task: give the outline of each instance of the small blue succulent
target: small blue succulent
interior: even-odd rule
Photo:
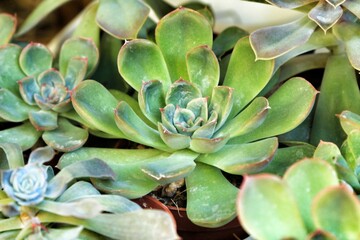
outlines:
[[[35,205],[39,203],[44,199],[47,186],[47,172],[46,167],[42,166],[38,164],[29,164],[20,168],[7,170],[3,172],[1,182],[4,190],[8,196],[14,200],[21,206],[26,206]]]

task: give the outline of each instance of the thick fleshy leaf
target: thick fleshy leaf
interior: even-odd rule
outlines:
[[[22,71],[19,64],[19,58],[21,50],[21,49],[22,48],[17,45],[11,44],[7,44],[9,45],[0,46],[0,60],[1,64],[0,79],[0,87],[5,88],[18,95],[19,87],[17,81],[21,79],[26,76]]]
[[[250,39],[251,45],[254,50],[256,54],[256,59],[272,59],[278,57],[303,44],[307,42],[317,26],[317,24],[310,20],[306,16],[296,21],[276,26],[268,27],[257,30],[250,34]]]
[[[92,2],[86,7],[82,13],[80,21],[72,35],[74,37],[78,37],[89,38],[93,40],[95,44],[99,47],[100,43],[100,29],[96,22],[96,16],[98,9],[99,3],[97,2]]]
[[[58,128],[53,130],[44,132],[42,136],[45,143],[50,146],[59,151],[64,152],[72,151],[82,146],[87,141],[88,135],[88,131],[82,128],[72,125],[67,119],[63,118],[58,118]]]
[[[208,139],[210,138],[192,138],[190,142],[190,149],[196,152],[201,153],[211,153],[216,152],[223,148],[228,141],[229,140],[229,136],[224,136],[222,137],[214,138]]]
[[[74,180],[74,179],[87,177],[114,180],[115,174],[113,171],[104,161],[95,158],[84,161],[75,162],[69,166],[63,167],[59,173],[51,179],[48,185],[46,193],[46,197],[51,198],[56,198],[62,194],[66,188],[67,184]]]
[[[360,115],[354,113],[346,110],[342,112],[341,113],[338,117],[339,118],[342,129],[344,130],[347,135],[349,135],[351,131],[356,130],[360,130]]]
[[[218,58],[219,58],[224,55],[227,51],[229,51],[234,48],[234,47],[239,39],[248,35],[248,33],[244,30],[238,27],[234,26],[227,28],[217,35],[217,36],[214,41],[212,50]]]
[[[7,44],[11,39],[16,29],[17,21],[16,17],[13,16],[9,14],[3,13],[1,14],[0,15],[0,45]]]
[[[299,162],[291,166],[286,172],[283,179],[287,184],[296,200],[298,208],[300,211],[301,215],[308,230],[312,231],[316,230],[313,220],[311,216],[311,204],[315,196],[322,190],[328,187],[338,185],[339,183],[335,169],[328,163],[322,160],[311,159],[307,159]]]
[[[346,8],[355,15],[359,18],[360,18],[360,3],[356,0],[347,0],[341,5]]]
[[[345,42],[345,46],[347,55],[351,64],[355,69],[360,70],[360,52],[359,48],[360,44],[360,41],[358,37],[360,33],[360,27],[358,23],[341,22],[343,23],[336,24],[334,27],[333,31],[336,36],[340,39]]]
[[[317,90],[308,82],[301,78],[292,78],[286,82],[272,95],[268,99],[270,107],[266,119],[259,127],[248,133],[234,138],[229,142],[242,143],[277,135],[290,131],[299,125],[309,114],[313,106],[317,92]]]
[[[71,59],[70,59],[64,76],[65,84],[68,90],[71,90],[85,78],[87,67],[87,62],[88,62],[87,58],[75,57]]]
[[[36,206],[39,209],[48,212],[54,213],[58,215],[65,216],[70,216],[78,218],[93,218],[100,214],[104,210],[99,202],[90,198],[88,199],[83,199],[77,200],[70,202],[58,202],[47,200],[42,201],[41,203]]]
[[[40,74],[40,73],[49,69],[52,67],[53,58],[52,54],[48,48],[44,45],[40,43],[30,43],[23,49],[20,55],[19,60],[20,65],[25,74],[29,76],[36,76]]]
[[[86,58],[88,62],[86,76],[89,76],[95,69],[98,63],[99,57],[99,52],[93,40],[84,38],[72,38],[65,41],[62,46],[60,51],[59,62],[59,67],[61,74],[65,75],[69,64],[72,58],[77,57],[82,58]]]
[[[245,134],[255,129],[261,125],[264,121],[270,108],[269,104],[267,99],[263,97],[259,97],[254,99],[249,105],[234,118],[228,121],[223,128],[222,128],[216,133],[215,137],[229,135],[231,138]]]
[[[163,86],[161,82],[157,81],[153,80],[155,81],[144,82],[139,93],[138,97],[139,105],[144,115],[148,117],[154,124],[157,124],[157,122],[161,121],[161,113],[160,109],[164,107],[165,105],[165,98],[163,90]]]
[[[45,147],[38,148],[31,152],[29,156],[28,163],[35,164],[42,164],[48,162],[53,159],[54,155],[55,157],[55,152],[51,147],[47,146]]]
[[[319,29],[313,33],[307,42],[302,45],[297,47],[290,51],[277,58],[276,57],[274,71],[278,70],[280,66],[297,56],[302,54],[308,52],[326,47],[338,46],[338,39],[331,33],[333,32],[327,32],[325,35],[323,30]]]
[[[158,80],[163,84],[164,88],[164,92],[166,92],[171,83],[169,73],[163,56],[158,46],[151,41],[142,39],[133,40],[124,44],[121,49],[118,56],[118,68],[120,73],[129,85],[139,92],[141,88],[143,83],[152,80]]]
[[[139,205],[132,201],[122,196],[118,195],[98,194],[100,195],[88,196],[84,196],[76,198],[74,198],[71,202],[88,199],[90,199],[96,202],[96,204],[100,204],[101,206],[102,211],[104,211],[112,213],[123,213],[133,211],[137,211],[141,209]]]
[[[169,147],[174,150],[178,150],[186,148],[190,147],[191,137],[183,134],[176,133],[167,129],[162,123],[158,123],[158,130],[161,138],[164,143]]]
[[[210,228],[219,227],[231,221],[236,216],[235,203],[238,189],[234,186],[224,177],[219,169],[199,163],[197,163],[195,170],[186,178],[187,194],[187,214],[190,220],[197,225]]]
[[[137,198],[145,195],[156,188],[160,183],[164,184],[174,182],[175,180],[185,176],[194,169],[194,161],[198,154],[188,150],[178,151],[173,154],[154,149],[138,149],[134,150],[126,149],[117,149],[81,148],[76,151],[64,154],[59,161],[59,166],[62,168],[69,165],[74,162],[82,161],[93,158],[103,159],[113,170],[116,174],[115,181],[98,180],[92,179],[96,187],[104,191],[118,194],[130,198]]]
[[[223,126],[228,119],[229,116],[234,106],[234,90],[235,92],[237,91],[233,89],[225,86],[217,86],[213,88],[210,106],[209,105],[210,111],[215,111],[217,114],[217,123],[215,131],[216,131]]]
[[[74,108],[79,115],[93,128],[97,129],[114,136],[114,137],[123,138],[126,136],[120,131],[115,122],[114,115],[114,110],[118,102],[115,97],[111,95],[109,91],[99,83],[95,81],[91,80],[87,80],[82,82],[72,91],[71,96],[72,103]],[[94,96],[98,96],[95,99]]]
[[[268,138],[270,139],[261,140],[256,142],[243,144],[233,145],[225,145],[222,149],[215,153],[201,155],[196,161],[205,163],[209,165],[214,166],[224,171],[229,173],[238,175],[258,172],[268,165],[272,159],[277,149],[278,145],[277,138]]]
[[[125,101],[121,101],[118,105],[115,110],[115,121],[117,126],[127,137],[129,139],[136,142],[159,149],[164,150],[170,150],[163,142],[160,136],[159,132],[149,126],[144,122],[142,120],[132,109]]]
[[[41,110],[37,111],[33,111],[29,112],[29,119],[32,124],[35,128],[36,130],[41,131],[46,131],[56,129],[58,126],[57,119],[58,121],[58,114],[54,112],[50,111]]]
[[[1,233],[6,231],[20,229],[23,227],[23,223],[20,218],[21,217],[18,216],[14,217],[5,219],[1,219],[0,222],[0,231]]]
[[[338,240],[357,239],[360,237],[360,202],[358,198],[344,186],[340,186],[336,187],[332,187],[322,191],[314,200],[312,208],[312,214],[316,227],[323,229],[329,232],[335,236]]]
[[[244,108],[266,85],[269,81],[273,73],[274,64],[274,60],[266,61],[260,60],[256,61],[254,53],[250,45],[248,36],[239,40],[233,50],[227,70],[224,82],[224,85],[234,88],[234,102],[232,111],[230,116],[233,117],[238,114],[240,110]]]
[[[34,98],[34,94],[40,94],[40,87],[37,82],[36,78],[32,76],[28,77],[26,77],[18,81],[19,87],[20,92],[21,96],[26,103],[30,105],[36,105],[35,99]]]
[[[320,142],[316,148],[316,149],[313,156],[314,158],[318,158],[328,162],[328,163],[333,164],[334,164],[340,160],[343,160],[340,150],[334,143],[321,141]]]
[[[25,20],[22,24],[18,31],[17,30],[16,36],[18,36],[22,35],[27,32],[31,29],[43,19],[51,12],[67,2],[71,1],[69,0],[52,0],[48,1],[43,1],[37,5],[37,6]]]
[[[243,181],[237,201],[237,213],[242,226],[250,235],[256,239],[284,239],[288,238],[301,239],[306,239],[307,231],[302,220],[296,201],[286,183],[276,176],[267,174],[259,174],[261,175],[250,176],[246,176]]]
[[[167,105],[170,104],[181,107],[182,108],[186,108],[187,104],[193,99],[202,97],[201,92],[195,85],[189,82],[182,79],[178,80],[172,84],[170,88],[166,94],[165,101]]]
[[[312,8],[308,14],[308,17],[321,27],[325,32],[333,26],[339,20],[343,13],[341,6],[334,7],[326,1],[319,1],[319,3],[313,8]]]
[[[283,176],[285,172],[291,165],[300,160],[304,158],[308,158],[312,157],[314,153],[315,147],[309,144],[301,144],[303,145],[299,145],[282,148],[279,148],[276,152],[274,157],[262,172],[265,173],[269,173],[274,174],[279,176]]]
[[[96,16],[96,20],[99,25],[104,31],[117,38],[124,39],[132,39],[136,38],[139,31],[142,26],[145,22],[150,10],[142,1],[135,0],[131,1],[113,0],[101,0],[99,3],[99,7]]]
[[[72,225],[81,225],[85,228],[98,233],[104,236],[115,239],[147,239],[151,240],[164,239],[177,239],[176,229],[175,224],[170,215],[163,211],[157,210],[143,210],[139,211],[134,211],[121,214],[99,214],[96,218],[84,219],[78,219],[71,217],[64,217],[54,214],[43,212],[41,212],[38,216],[41,222],[45,223],[49,222],[54,223],[54,222],[71,224]],[[143,221],[139,221],[140,218]]]
[[[7,121],[14,122],[21,122],[27,119],[28,119],[28,115],[30,111],[34,111],[36,108],[28,105],[10,91],[9,90],[4,88],[0,88],[0,117],[5,120]]]
[[[342,152],[350,168],[355,172],[356,168],[360,166],[360,130],[353,130],[348,136],[346,140],[343,144],[341,148],[341,152]]]
[[[37,79],[39,86],[41,87],[44,85],[49,85],[47,86],[52,87],[56,88],[56,87],[65,85],[65,81],[62,75],[57,70],[53,69],[49,69],[41,73]],[[43,90],[42,88],[41,90]],[[43,93],[42,91],[41,93]],[[49,95],[51,95],[50,93]]]
[[[146,174],[157,182],[163,185],[167,184],[171,182],[174,182],[187,176],[195,168],[195,164],[194,159],[197,159],[198,154],[190,151],[182,150],[184,151],[177,151],[170,155],[167,162],[161,159],[158,161],[154,161],[145,165],[140,169]]]
[[[156,39],[156,42],[160,48],[165,58],[172,82],[181,78],[185,79],[189,79],[186,64],[186,55],[190,49],[198,46],[205,45],[212,47],[212,28],[206,18],[196,11],[185,8],[179,8],[164,17],[158,22],[155,35]]]
[[[83,197],[85,196],[90,197],[101,195],[101,194],[90,182],[82,181],[77,181],[64,191],[56,200],[56,201],[61,202],[66,202],[71,201],[78,198]]]
[[[268,2],[282,8],[286,8],[291,9],[300,7],[316,1],[317,0],[265,0]]]
[[[355,72],[354,70],[348,61],[345,55],[336,55],[329,57],[321,84],[320,91],[321,92],[318,99],[315,112],[311,134],[310,141],[313,145],[317,145],[320,140],[332,142],[340,146],[346,137],[336,116],[338,114],[345,110],[348,110],[358,114],[360,113],[360,94]]]
[[[22,152],[22,150],[19,145],[12,143],[0,143],[0,156],[2,160],[2,161],[0,165],[0,169],[4,170],[7,169],[13,169],[21,167],[25,166],[24,165],[24,160]]]
[[[37,131],[30,122],[27,121],[21,125],[12,128],[8,128],[0,131],[0,142],[5,143],[13,143],[17,144],[21,147],[23,151],[27,150],[34,146],[40,137],[42,133],[41,131]]]
[[[196,47],[188,52],[186,58],[186,62],[189,76],[189,80],[198,87],[201,91],[203,97],[211,97],[212,89],[217,86],[219,82],[220,72],[219,64],[217,59],[215,55],[208,46],[200,46]]]

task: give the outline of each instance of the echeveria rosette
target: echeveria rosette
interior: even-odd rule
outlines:
[[[96,186],[105,191],[118,192],[133,198],[138,197],[150,192],[159,185],[164,185],[185,177],[187,190],[187,213],[191,220],[199,225],[207,227],[218,227],[232,220],[235,216],[234,202],[238,190],[222,175],[221,170],[233,174],[241,174],[258,171],[268,164],[274,155],[278,145],[276,135],[290,130],[299,124],[310,113],[317,91],[301,77],[292,79],[279,88],[269,99],[257,96],[273,75],[274,61],[256,61],[247,36],[240,39],[234,47],[223,85],[219,85],[220,70],[218,60],[211,49],[213,36],[211,26],[205,17],[195,11],[185,8],[180,8],[161,18],[155,31],[155,42],[143,39],[136,39],[125,43],[119,52],[118,65],[120,74],[138,93],[138,101],[120,98],[120,102],[100,84],[93,81],[84,81],[75,88],[71,95],[74,108],[80,116],[101,131],[116,136],[120,136],[155,149],[125,150],[115,149],[111,151],[98,149],[86,148],[64,155],[60,161],[64,167],[74,161],[81,161],[94,157],[107,161],[117,171],[117,182],[112,184],[101,181],[96,182]],[[100,101],[91,97],[95,92],[99,97]],[[209,209],[208,204],[219,207]],[[118,156],[129,156],[123,159]]]
[[[354,68],[360,69],[359,54],[357,50],[353,46],[359,42],[358,33],[360,26],[356,22],[360,17],[360,5],[357,1],[349,0],[331,1],[333,0],[298,0],[300,1],[267,0],[267,2],[279,7],[290,9],[297,9],[308,13],[309,14],[295,21],[275,26],[268,27],[254,31],[250,36],[252,46],[256,54],[258,59],[272,59],[283,55],[297,48],[303,48],[309,40],[313,42],[309,44],[308,52],[314,48],[331,47],[338,45],[340,43],[335,41],[328,42],[329,36],[338,40],[344,44],[349,58]],[[319,27],[327,34],[321,34],[315,31]],[[315,40],[311,40],[311,35],[316,35]],[[311,45],[317,40],[316,47]],[[333,32],[326,32],[331,29]]]
[[[176,239],[176,232],[173,221],[165,212],[154,210],[141,210],[140,206],[129,200],[118,195],[101,194],[91,183],[84,181],[76,181],[76,179],[100,179],[111,181],[114,177],[114,173],[107,164],[100,160],[95,159],[73,164],[62,169],[55,176],[51,167],[43,164],[53,159],[55,151],[49,147],[38,148],[31,152],[25,166],[21,149],[18,145],[8,143],[0,145],[0,149],[4,154],[2,167],[8,165],[9,169],[1,169],[2,173],[0,196],[0,211],[2,215],[0,222],[0,239],[17,238],[21,239],[27,237],[37,239],[76,239],[91,235],[97,239],[106,237],[114,239],[121,238],[143,239],[145,233],[151,239],[158,239],[159,235],[163,239]],[[140,218],[146,220],[146,223],[133,224]],[[117,225],[114,229],[108,229],[109,225]],[[52,227],[59,222],[61,226]]]
[[[332,165],[325,161],[317,158],[302,160],[292,165],[285,173],[283,178],[269,174],[263,174],[246,176],[241,186],[237,202],[237,209],[239,220],[246,231],[253,237],[257,239],[282,239],[286,238],[303,239],[315,239],[319,237],[326,239],[357,239],[360,235],[360,202],[356,195],[345,185],[340,184],[335,170]],[[269,222],[269,217],[273,220]]]
[[[52,68],[53,64],[53,56],[49,49],[44,45],[39,43],[30,43],[22,49],[18,45],[8,44],[0,48],[0,61],[3,62],[4,70],[0,77],[0,81],[4,83],[3,87],[0,91],[0,97],[6,100],[0,108],[1,110],[0,117],[6,121],[15,122],[25,122],[22,126],[4,130],[0,132],[1,141],[7,141],[19,143],[25,150],[33,145],[41,135],[43,139],[47,144],[60,151],[71,151],[83,145],[86,141],[88,136],[88,132],[82,128],[73,125],[67,118],[72,107],[70,95],[70,91],[85,78],[94,71],[98,61],[98,51],[92,40],[83,38],[72,38],[64,42],[61,49],[59,59],[59,70]],[[29,134],[27,138],[7,138],[16,133],[24,130],[26,128]],[[30,126],[27,121],[28,119],[33,126],[34,130],[27,129]],[[70,113],[70,118],[77,120]]]
[[[35,205],[43,201],[45,194],[47,186],[47,172],[45,166],[40,166],[36,164],[29,164],[25,166],[17,169],[3,171],[2,176],[2,185],[3,189],[8,196],[14,200],[15,200],[18,205],[24,206],[28,206]]]

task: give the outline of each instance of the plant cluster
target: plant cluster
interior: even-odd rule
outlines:
[[[47,15],[69,1],[41,1],[18,28],[16,17],[0,12],[0,167],[1,171],[0,210],[0,239],[177,239],[176,227],[169,214],[154,210],[143,210],[131,200],[155,192],[163,192],[161,197],[173,197],[185,190],[187,215],[194,224],[209,228],[221,227],[238,218],[243,228],[255,239],[360,239],[360,202],[356,194],[360,194],[360,96],[356,71],[360,69],[358,44],[360,40],[360,2],[356,0],[335,0],[257,1],[249,11],[262,7],[291,9],[304,13],[300,19],[276,26],[265,27],[249,32],[235,26],[229,26],[220,32],[214,32],[217,9],[196,1],[177,6],[159,0],[93,0],[47,44],[27,40],[19,43],[19,38],[45,20]],[[120,148],[104,143],[127,142]],[[240,186],[231,180],[244,176]],[[309,73],[316,75],[308,80]]]

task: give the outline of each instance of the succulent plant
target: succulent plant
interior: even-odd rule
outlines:
[[[286,172],[283,178],[269,174],[265,174],[246,176],[241,187],[237,202],[237,209],[241,223],[245,230],[255,239],[283,239],[287,238],[298,239],[358,239],[360,236],[360,201],[350,188],[339,183],[336,172],[332,165],[325,161],[317,158],[302,160],[291,166]]]
[[[295,78],[282,85],[268,100],[264,97],[256,97],[269,81],[273,73],[274,61],[256,61],[247,37],[240,39],[234,48],[223,85],[219,85],[219,62],[212,51],[213,37],[211,25],[203,15],[187,8],[179,8],[161,19],[155,31],[156,43],[142,39],[130,40],[121,48],[118,59],[119,70],[122,76],[138,93],[138,101],[115,94],[111,95],[102,85],[94,81],[84,81],[75,88],[71,95],[74,108],[80,116],[94,128],[108,135],[127,139],[156,149],[132,150],[106,150],[86,148],[65,155],[61,158],[60,165],[65,167],[71,162],[88,159],[95,156],[107,162],[117,173],[117,184],[109,184],[100,180],[95,185],[104,191],[117,192],[133,198],[141,196],[153,190],[157,185],[165,185],[186,176],[188,217],[199,226],[216,227],[225,224],[235,217],[235,196],[238,190],[222,175],[221,170],[233,174],[240,174],[257,171],[266,166],[273,156],[278,146],[276,135],[290,130],[299,124],[307,115],[311,109],[317,92],[305,79]],[[95,93],[100,97],[96,100],[90,97]],[[217,207],[209,209],[207,203]]]
[[[315,34],[317,38],[323,39],[315,45],[321,44],[317,48],[332,46],[340,46],[337,50],[343,48],[342,45],[345,46],[346,52],[353,67],[360,70],[359,53],[355,47],[359,41],[357,36],[360,30],[360,26],[357,22],[360,16],[360,12],[356,1],[339,1],[323,0],[319,1],[313,0],[288,1],[278,0],[267,0],[268,3],[282,8],[295,9],[306,13],[307,15],[295,21],[275,26],[267,27],[254,31],[250,37],[252,46],[258,59],[270,59],[278,57],[290,52],[295,48],[302,48],[308,40],[314,42],[310,37]],[[338,40],[330,44],[328,39],[332,37]],[[315,31],[319,27],[323,30]],[[331,29],[331,32],[326,32]]]
[[[44,45],[39,43],[30,43],[23,48],[17,45],[11,43],[0,46],[0,60],[2,67],[0,78],[1,85],[0,94],[2,101],[0,108],[0,119],[9,122],[22,123],[22,125],[6,129],[0,131],[0,141],[18,143],[24,150],[32,147],[41,135],[46,143],[56,149],[62,151],[69,151],[77,148],[83,145],[86,141],[88,137],[88,132],[84,129],[74,125],[69,120],[69,118],[76,121],[78,119],[72,110],[70,92],[77,84],[94,71],[98,60],[98,51],[92,40],[83,38],[70,38],[62,46],[59,58],[59,70],[52,68],[53,64],[53,56],[49,49]],[[0,18],[10,18],[10,15],[2,14]],[[12,36],[8,36],[6,39],[10,40]],[[28,133],[25,136],[24,131]]]
[[[320,142],[315,151],[314,156],[315,157],[325,160],[334,165],[334,166],[337,171],[339,178],[348,184],[358,193],[360,192],[360,164],[359,159],[360,153],[358,149],[360,138],[360,116],[356,114],[349,111],[344,111],[337,116],[340,120],[340,123],[347,136],[347,137],[343,143],[340,147],[331,142]]]
[[[83,181],[73,181],[79,178],[84,179],[89,177],[112,180],[115,175],[106,163],[98,159],[93,159],[77,163],[62,169],[55,176],[52,167],[43,164],[54,158],[53,148],[47,147],[38,148],[30,153],[28,161],[25,166],[21,149],[18,145],[6,143],[0,144],[0,148],[3,153],[2,166],[8,165],[9,169],[1,169],[1,185],[0,210],[2,214],[0,218],[0,239],[78,239],[87,236],[87,239],[137,239],[141,238],[152,239],[176,239],[177,235],[171,218],[165,212],[157,210],[143,210],[135,203],[123,197],[116,195],[101,195],[90,183]]]

